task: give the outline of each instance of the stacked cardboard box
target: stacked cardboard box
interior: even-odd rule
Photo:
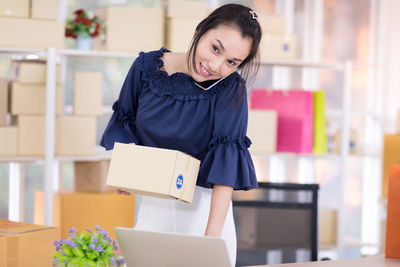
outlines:
[[[167,48],[174,52],[186,52],[188,49],[191,41],[195,32],[197,25],[207,16],[209,12],[207,2],[203,1],[168,0],[167,23]]]
[[[73,115],[68,115],[58,116],[56,123],[56,139],[55,154],[59,156],[67,156],[90,155],[95,153],[96,137],[96,117],[102,114],[102,74],[95,72],[74,72],[73,90],[74,94],[73,101]]]
[[[48,0],[2,0],[0,3],[0,37],[0,46],[16,47],[45,48],[52,46],[59,48],[64,48],[64,23],[56,20],[58,16],[58,1]]]
[[[45,150],[45,125],[46,103],[46,62],[38,60],[27,60],[23,61],[12,61],[11,76],[13,79],[11,83],[10,102],[10,112],[15,118],[18,133],[17,136],[18,150],[17,154],[20,156],[44,156]],[[61,83],[61,67],[57,65],[56,114],[63,114],[64,98],[64,89]]]
[[[286,34],[285,31],[286,23],[284,17],[277,15],[258,12],[259,22],[261,26],[263,33],[262,38],[260,44],[260,53],[261,59],[292,59],[296,57],[296,36],[292,34]]]
[[[94,49],[133,52],[137,53],[143,51],[157,50],[164,45],[164,19],[163,10],[159,8],[123,7],[110,6],[95,9],[95,14],[103,20],[106,24],[105,39],[95,38],[93,43]]]
[[[53,243],[56,240],[60,239],[60,232],[58,228],[10,221],[2,219],[0,219],[0,266],[31,266],[35,267],[44,266],[50,266],[52,262],[52,256],[55,251]]]

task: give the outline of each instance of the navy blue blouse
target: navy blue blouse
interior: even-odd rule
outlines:
[[[118,99],[113,106],[114,112],[102,137],[100,144],[108,150],[113,149],[114,142],[131,143],[147,146],[179,150],[199,159],[201,163],[197,181],[198,186],[210,188],[215,184],[232,186],[236,190],[242,189],[247,190],[258,187],[252,160],[247,148],[251,145],[251,141],[246,137],[248,112],[246,92],[240,101],[237,86],[242,79],[239,74],[235,72],[208,90],[204,90],[197,86],[191,76],[184,73],[175,73],[169,76],[167,72],[161,69],[163,62],[160,58],[167,50],[163,48],[159,50],[140,54],[131,67],[124,82]]]

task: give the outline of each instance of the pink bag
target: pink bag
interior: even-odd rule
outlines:
[[[311,91],[294,90],[284,91],[260,89],[254,89],[251,91],[250,104],[250,109],[276,110],[278,114],[277,152],[283,152],[306,153],[312,153],[313,149],[313,95]]]

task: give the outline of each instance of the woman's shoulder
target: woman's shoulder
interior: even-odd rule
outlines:
[[[162,49],[145,52],[144,51],[140,52],[138,56],[135,60],[133,64],[134,65],[140,70],[148,72],[148,71],[152,72],[156,71],[159,67],[160,63],[160,57],[162,57],[164,53],[165,52],[170,51],[163,47],[161,48]]]

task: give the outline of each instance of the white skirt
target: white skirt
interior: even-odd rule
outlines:
[[[198,236],[204,236],[208,220],[210,208],[212,189],[196,186],[192,204],[176,200],[150,197],[146,196],[142,196],[139,207],[135,229],[157,232],[172,232],[181,233]],[[236,235],[231,201],[221,236],[225,241],[232,266],[235,266],[236,260]]]

